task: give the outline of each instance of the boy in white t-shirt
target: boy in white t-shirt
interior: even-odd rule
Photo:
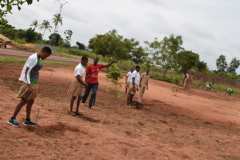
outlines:
[[[132,69],[126,74],[125,81],[125,92],[127,95],[129,87],[131,82],[132,76],[133,71],[134,73],[134,68],[130,68]]]
[[[26,118],[23,124],[27,126],[33,126],[37,124],[33,122],[32,122],[30,118],[32,106],[33,106],[35,99],[37,95],[37,87],[39,79],[39,71],[41,70],[42,66],[42,60],[44,60],[52,54],[52,50],[48,47],[43,47],[39,53],[35,53],[30,56],[29,57],[26,62],[22,70],[21,75],[19,79],[22,83],[22,85],[19,90],[17,97],[21,99],[20,103],[17,105],[14,113],[11,118],[8,122],[11,125],[18,127],[19,125],[18,121],[16,119],[17,115],[18,115],[22,108],[22,107],[26,105]]]
[[[141,78],[140,73],[140,66],[136,66],[136,69],[131,75],[130,83],[128,84],[130,84],[127,96],[127,105],[131,105],[133,103],[133,99],[136,93],[139,89],[140,82]]]
[[[86,72],[86,67],[88,63],[88,58],[86,57],[82,57],[81,59],[81,63],[80,63],[75,67],[74,72],[74,76],[75,78],[71,86],[71,90],[70,88],[71,94],[70,92],[71,96],[70,109],[70,113],[74,112],[73,111],[73,106],[76,99],[77,99],[77,105],[75,115],[80,115],[79,112],[80,103],[81,99],[81,96],[85,87],[87,87],[87,83],[85,82]]]

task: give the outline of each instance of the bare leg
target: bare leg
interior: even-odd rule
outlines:
[[[31,112],[34,101],[35,100],[29,100],[31,101],[27,102],[26,113],[26,120],[31,120]]]
[[[81,103],[82,97],[80,96],[78,96],[77,103],[76,113],[79,113],[80,101]]]
[[[18,105],[17,105],[13,115],[12,118],[16,118],[19,113],[20,112],[22,108],[27,102],[23,100],[22,99]]]
[[[70,112],[73,112],[73,107],[76,97],[73,96],[71,99],[70,106]]]

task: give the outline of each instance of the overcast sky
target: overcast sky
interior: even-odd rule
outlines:
[[[182,35],[185,48],[200,53],[202,60],[206,61],[211,68],[215,68],[215,59],[221,54],[225,54],[229,60],[234,57],[240,58],[240,40],[237,39],[240,37],[240,0],[89,0],[85,1],[77,0],[70,0],[63,10],[64,24],[60,29],[61,33],[66,29],[70,29],[74,31],[73,41],[80,41],[86,44],[91,37],[99,33],[104,33],[112,29],[116,29],[121,34],[129,38],[133,37],[142,42],[152,40],[156,37],[162,37],[171,34]],[[59,11],[59,3],[55,0],[40,0],[40,3],[36,2],[31,6],[26,6],[20,12],[16,11],[8,17],[9,22],[17,27],[26,28],[30,25],[33,20],[52,19],[52,15]]]

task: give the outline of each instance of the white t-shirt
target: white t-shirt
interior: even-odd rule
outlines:
[[[75,77],[80,76],[84,79],[82,80],[85,80],[86,74],[86,69],[81,63],[77,65],[74,70],[74,75]]]
[[[132,79],[132,73],[134,72],[129,71],[127,74],[127,82],[130,83],[131,83]]]
[[[23,68],[19,79],[20,81],[25,83],[27,84],[31,84],[31,81],[30,74],[32,70],[38,63],[38,57],[37,53],[33,53],[35,54],[30,55],[25,63],[24,67]],[[26,73],[26,69],[29,68],[27,74]]]
[[[140,82],[141,78],[140,73],[135,70],[131,75],[131,79],[130,83],[133,83],[133,78],[135,78],[135,84],[139,86],[140,84]]]

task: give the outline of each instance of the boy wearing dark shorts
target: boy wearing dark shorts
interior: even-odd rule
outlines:
[[[24,106],[26,105],[26,118],[24,122],[22,123],[26,126],[34,126],[37,124],[31,121],[31,110],[37,95],[37,89],[39,77],[39,72],[42,68],[42,60],[44,60],[52,54],[52,50],[48,47],[43,47],[39,53],[35,53],[30,56],[29,57],[26,62],[22,70],[22,71],[21,75],[19,79],[22,83],[18,93],[17,98],[21,98],[19,103],[16,107],[14,112],[12,116],[8,122],[11,125],[18,127],[19,123],[16,118],[19,113],[23,107]]]

